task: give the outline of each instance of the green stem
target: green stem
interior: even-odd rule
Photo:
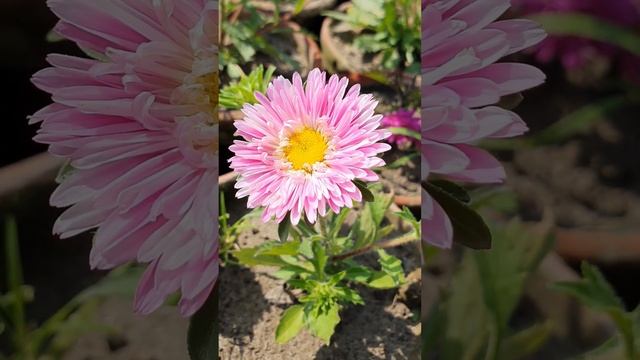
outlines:
[[[323,217],[319,217],[318,220],[318,222],[320,230],[320,233],[326,240],[328,236],[326,219]]]
[[[33,359],[27,339],[27,330],[26,325],[24,299],[22,289],[23,282],[22,267],[20,255],[17,227],[16,221],[14,217],[10,216],[5,219],[5,247],[7,279],[9,290],[15,298],[12,308],[13,312],[14,339],[16,347],[25,359]]]
[[[495,318],[491,323],[489,337],[489,341],[487,351],[485,355],[485,360],[498,360],[498,352],[499,344],[500,340],[499,327]]]
[[[331,260],[336,261],[343,260],[351,257],[358,256],[373,250],[391,248],[401,246],[408,243],[419,240],[415,232],[410,232],[396,238],[381,242],[377,243],[371,244],[362,248],[348,252],[332,257]]]

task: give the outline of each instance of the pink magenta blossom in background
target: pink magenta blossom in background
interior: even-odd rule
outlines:
[[[546,79],[542,72],[529,65],[514,63],[496,63],[503,57],[534,45],[544,39],[546,33],[533,22],[521,19],[497,20],[510,6],[510,0],[424,0],[423,4],[422,25],[422,140],[421,146],[423,179],[434,176],[465,183],[501,183],[506,175],[500,163],[487,152],[472,145],[478,141],[487,138],[503,138],[517,136],[527,131],[527,126],[516,113],[494,106],[502,96],[517,93],[540,84]],[[423,240],[437,246],[447,248],[452,245],[453,231],[451,221],[442,208],[427,192],[423,190],[422,211]]]
[[[416,116],[416,112],[404,109],[400,109],[385,115],[382,121],[382,127],[387,128],[402,128],[419,133],[421,128],[420,117]],[[419,145],[419,140],[413,137],[393,134],[386,140],[391,144],[395,144],[400,149],[407,149],[414,145]]]
[[[379,143],[391,134],[379,128],[383,116],[374,113],[377,103],[370,94],[360,94],[360,86],[356,84],[348,88],[348,79],[333,75],[327,80],[327,74],[315,68],[310,72],[305,85],[298,73],[294,74],[292,82],[280,76],[270,84],[265,95],[256,92],[257,104],[243,106],[244,118],[235,122],[236,134],[243,140],[236,140],[230,149],[235,155],[230,159],[231,168],[240,175],[235,186],[238,190],[237,197],[248,197],[248,208],[264,207],[262,218],[265,222],[273,218],[280,222],[289,214],[291,222],[296,225],[304,215],[313,224],[319,215],[324,217],[329,208],[336,213],[343,207],[351,207],[354,201],[362,201],[362,195],[352,180],[376,181],[378,176],[372,169],[385,164],[377,155],[390,149],[389,144]],[[313,161],[296,163],[290,161],[286,150],[292,144],[302,150],[307,147],[314,156]],[[300,134],[305,134],[304,143]]]
[[[558,58],[567,70],[574,70],[582,68],[590,62],[595,57],[604,57],[618,63],[622,74],[640,83],[640,58],[622,49],[605,43],[572,36],[551,36],[535,48],[536,57],[540,62],[547,63]],[[514,8],[517,12],[528,15],[545,12],[558,13],[579,13],[588,14],[622,27],[640,30],[640,1],[634,0],[513,0]]]
[[[218,274],[217,211],[218,150],[217,99],[217,35],[218,17],[217,2],[205,0],[122,0],[100,1],[74,0],[48,0],[48,6],[61,19],[54,29],[58,34],[74,42],[100,60],[53,54],[47,58],[52,66],[33,75],[34,85],[51,94],[54,102],[30,117],[31,123],[42,123],[35,140],[48,145],[52,154],[69,159],[73,170],[51,196],[51,205],[69,207],[54,224],[54,232],[65,238],[96,228],[90,259],[92,268],[107,269],[132,261],[148,264],[136,291],[135,309],[144,315],[160,307],[170,294],[180,291],[179,311],[187,317],[200,308],[212,290]]]

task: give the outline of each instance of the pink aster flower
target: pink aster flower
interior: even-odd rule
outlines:
[[[377,103],[369,94],[360,94],[359,84],[348,88],[348,80],[334,75],[326,82],[326,74],[318,69],[313,69],[304,85],[299,74],[294,74],[292,82],[282,77],[275,79],[269,86],[265,94],[255,93],[259,104],[243,106],[244,119],[235,122],[237,133],[244,140],[236,140],[230,149],[235,155],[230,159],[231,167],[240,175],[236,185],[238,198],[248,197],[248,208],[264,207],[262,218],[265,222],[273,218],[280,222],[289,214],[292,223],[296,225],[304,214],[312,224],[318,216],[324,216],[328,208],[337,213],[343,207],[351,207],[354,201],[362,201],[362,194],[353,182],[357,179],[364,181],[375,181],[379,176],[371,169],[385,164],[377,155],[390,149],[390,145],[378,142],[390,136],[388,131],[378,129],[383,116],[373,114]]]
[[[217,204],[218,151],[217,146],[217,2],[204,0],[176,0],[170,1],[136,0],[89,1],[83,0],[49,0],[48,5],[60,19],[55,29],[57,33],[73,41],[100,60],[54,54],[47,58],[52,67],[39,71],[33,78],[34,85],[51,94],[54,102],[31,117],[31,123],[42,123],[35,140],[49,145],[52,154],[69,159],[73,171],[51,196],[51,205],[69,207],[54,224],[54,232],[65,238],[97,228],[90,258],[92,268],[107,269],[132,261],[149,264],[138,285],[135,301],[136,311],[147,314],[161,306],[168,295],[181,291],[179,310],[184,317],[193,314],[209,296],[218,274]]]
[[[478,141],[487,138],[504,138],[520,135],[528,129],[525,123],[514,113],[493,105],[503,96],[516,93],[541,84],[545,78],[544,74],[532,66],[514,63],[495,63],[501,58],[536,44],[545,37],[545,33],[533,22],[526,20],[497,20],[510,6],[509,0],[425,0],[423,4],[422,37],[422,138],[421,151],[423,155],[422,171],[424,180],[433,175],[453,181],[473,183],[500,183],[506,175],[499,162],[485,151],[472,145]],[[453,233],[451,221],[440,205],[433,200],[429,194],[423,191],[422,223],[424,240],[434,245],[447,248],[451,246]]]
[[[385,115],[382,121],[382,126],[385,128],[402,128],[419,133],[421,128],[420,118],[415,115],[415,112],[403,109],[400,109],[396,111]],[[387,142],[394,144],[400,149],[407,149],[414,145],[420,143],[417,139],[403,135],[397,135],[393,134],[387,140]]]

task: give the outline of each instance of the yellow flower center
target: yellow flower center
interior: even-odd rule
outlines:
[[[283,149],[287,160],[292,164],[293,169],[298,170],[304,170],[311,173],[311,166],[316,163],[324,160],[325,154],[328,147],[327,141],[321,133],[315,130],[309,128],[305,128],[290,136],[288,145]]]

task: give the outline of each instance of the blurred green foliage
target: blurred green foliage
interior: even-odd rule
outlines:
[[[4,239],[6,262],[6,279],[8,286],[8,291],[0,296],[0,335],[8,336],[11,349],[8,359],[22,360],[49,359],[60,359],[79,337],[89,332],[97,332],[112,333],[116,330],[98,323],[94,319],[95,310],[103,298],[110,295],[133,296],[134,289],[141,272],[139,268],[123,267],[115,270],[98,282],[82,291],[45,321],[37,326],[29,323],[25,309],[27,304],[33,301],[35,292],[33,288],[23,283],[21,259],[16,220],[12,217],[7,217],[5,221],[5,234]]]
[[[472,359],[497,359],[512,360],[524,358],[532,354],[542,346],[550,334],[551,325],[547,323],[537,324],[523,330],[510,329],[509,321],[521,297],[526,279],[537,267],[544,256],[550,249],[551,237],[535,235],[526,229],[519,221],[513,220],[506,225],[492,226],[493,238],[493,248],[489,251],[465,250],[461,261],[442,300],[434,305],[423,324],[423,359],[437,358],[445,360]],[[428,277],[422,281],[429,281]]]

